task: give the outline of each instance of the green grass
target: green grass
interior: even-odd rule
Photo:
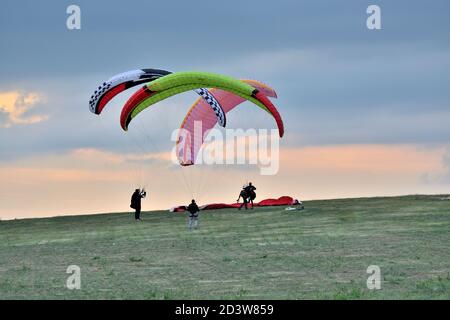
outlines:
[[[445,196],[405,196],[407,197],[349,199],[307,202],[305,211],[285,211],[283,207],[261,208],[247,211],[223,210],[203,212],[200,217],[200,229],[192,232],[186,231],[186,217],[181,213],[155,212],[143,213],[143,223],[135,223],[130,213],[5,221],[0,221],[0,299],[450,299],[450,200],[442,200]],[[81,290],[68,290],[65,286],[67,277],[66,270],[69,265],[78,265],[81,269]],[[368,265],[380,265],[382,278],[381,290],[367,290]]]

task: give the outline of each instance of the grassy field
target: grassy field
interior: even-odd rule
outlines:
[[[446,196],[405,196],[407,197],[349,199],[306,202],[304,211],[285,211],[283,207],[259,208],[247,211],[221,210],[201,213],[201,229],[191,232],[186,231],[186,218],[182,213],[144,212],[142,223],[135,223],[129,213],[5,221],[0,221],[0,299],[450,299],[450,198]],[[69,265],[78,265],[81,269],[81,290],[68,290],[65,286],[67,277],[66,270]],[[368,265],[378,265],[381,269],[381,290],[369,290],[366,285]]]

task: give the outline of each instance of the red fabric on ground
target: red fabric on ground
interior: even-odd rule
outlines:
[[[229,204],[219,203],[215,203],[217,204],[211,204],[205,205],[201,207],[201,210],[213,210],[218,209],[233,208],[237,208],[241,205],[239,203]]]
[[[261,201],[253,204],[255,207],[274,206],[278,206],[291,205],[294,203],[294,199],[289,196],[283,196],[277,199],[265,199]],[[201,210],[212,210],[219,209],[234,208],[238,208],[242,203],[234,203],[230,204],[220,203],[216,203],[212,204],[205,205],[200,207]],[[172,212],[181,212],[185,211],[186,206],[179,206],[171,209]],[[251,207],[251,204],[248,205]]]
[[[266,199],[261,201],[256,205],[255,203],[255,206],[273,206],[292,205],[294,201],[294,200],[292,197],[288,196],[283,196],[277,199]]]

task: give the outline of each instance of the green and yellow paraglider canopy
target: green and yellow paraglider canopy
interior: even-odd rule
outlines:
[[[273,116],[276,121],[279,131],[280,138],[284,133],[284,126],[280,115],[275,107],[264,93],[247,83],[237,79],[228,76],[205,72],[176,72],[159,78],[148,83],[129,98],[122,110],[120,122],[123,129],[127,130],[131,120],[137,116],[142,111],[156,103],[175,95],[191,90],[202,88],[217,88],[231,93],[241,97],[244,99],[252,102]]]

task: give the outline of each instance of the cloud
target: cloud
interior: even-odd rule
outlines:
[[[33,111],[37,104],[44,101],[43,95],[33,92],[26,93],[21,91],[8,91],[6,92],[0,92],[0,112],[4,115],[0,124],[3,127],[10,127],[14,125],[25,125],[37,123],[48,120],[48,115],[34,114]]]
[[[105,162],[116,165],[122,165],[128,163],[133,164],[144,165],[150,163],[171,164],[171,152],[144,152],[124,153],[114,152],[93,148],[79,148],[73,150],[68,153],[69,156],[80,161],[89,162],[90,167],[98,166],[99,167],[103,166]]]
[[[443,156],[443,159],[442,159],[444,167],[449,169],[450,171],[450,145],[448,148],[447,146],[446,152]]]
[[[442,169],[437,175],[433,176],[428,176],[428,183],[438,183],[444,185],[450,185],[450,145],[447,145],[442,155]]]
[[[134,155],[114,153],[92,148],[77,149],[66,153],[36,156],[0,165],[0,175],[2,179],[0,186],[0,218],[6,218],[121,211],[128,211],[130,193],[136,187],[146,186],[150,194],[145,203],[145,210],[169,208],[174,205],[183,204],[194,196],[199,203],[230,202],[235,199],[241,185],[247,181],[252,181],[258,188],[258,199],[288,195],[308,199],[336,198],[362,196],[379,196],[424,193],[446,193],[446,172],[442,165],[442,158],[446,151],[446,147],[426,148],[416,145],[336,145],[332,146],[316,146],[283,150],[280,155],[280,172],[275,176],[261,176],[254,166],[222,165],[185,167],[168,165],[163,160],[150,164],[140,161],[133,161]],[[21,201],[25,194],[27,202]]]
[[[428,185],[441,185],[446,186],[450,185],[450,147],[449,145],[443,146],[439,148],[434,147],[423,148],[424,152],[429,152],[433,153],[437,150],[440,150],[440,156],[439,161],[440,159],[440,165],[438,170],[430,171],[425,172],[421,177],[421,182]]]

